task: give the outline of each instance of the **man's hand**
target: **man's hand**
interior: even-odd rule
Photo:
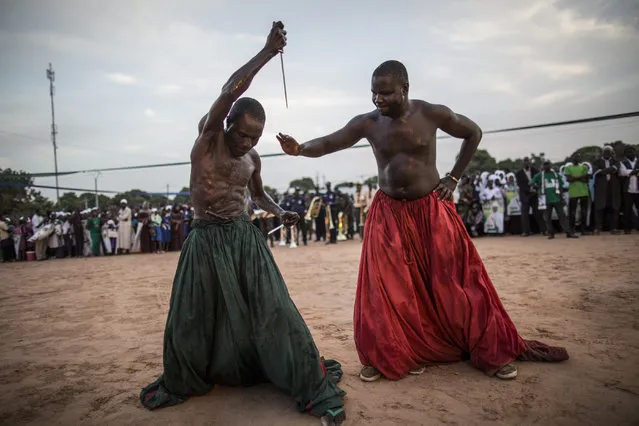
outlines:
[[[287,43],[286,37],[286,33],[287,33],[284,29],[284,24],[280,21],[276,21],[278,22],[273,22],[272,28],[269,34],[265,45],[265,49],[272,52],[282,52]]]
[[[294,212],[288,211],[284,211],[280,216],[280,220],[282,224],[288,227],[296,225],[299,220],[300,219],[298,214]]]
[[[440,180],[439,184],[435,189],[439,191],[439,197],[438,195],[439,200],[446,201],[453,201],[453,193],[457,185],[453,179],[449,176],[446,176]]]
[[[291,136],[280,133],[276,135],[277,140],[279,141],[282,148],[285,153],[292,156],[298,156],[300,153],[300,146],[296,140]]]

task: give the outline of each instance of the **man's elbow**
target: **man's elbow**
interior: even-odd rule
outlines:
[[[477,141],[478,144],[481,140],[483,136],[483,132],[481,128],[477,125],[475,124],[472,129],[472,134],[471,138]]]

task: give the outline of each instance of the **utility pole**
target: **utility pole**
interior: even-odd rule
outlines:
[[[96,209],[99,209],[99,203],[98,184],[98,178],[101,174],[101,172],[96,172],[94,179],[95,191],[95,203]]]
[[[55,176],[56,188],[56,193],[57,201],[59,204],[59,192],[58,173],[57,150],[56,138],[57,130],[55,122],[54,103],[54,89],[55,73],[52,67],[52,63],[49,63],[49,67],[46,71],[47,78],[50,82],[50,88],[51,110],[52,118],[51,131],[51,135],[53,147],[54,155]]]
[[[167,184],[166,187],[166,191],[167,203],[169,200],[169,184]]]

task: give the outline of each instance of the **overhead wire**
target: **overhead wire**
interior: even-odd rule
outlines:
[[[531,125],[512,127],[484,131],[483,135],[492,134],[497,134],[511,132],[562,126],[590,123],[636,117],[639,117],[639,111],[625,113],[591,117],[586,118],[543,123]],[[73,174],[86,173],[105,172],[154,168],[190,165],[189,161],[161,163],[131,166],[125,166],[95,169],[76,170],[57,173],[58,177]],[[29,173],[30,176],[35,178],[56,176],[55,172],[43,172],[39,173]],[[278,153],[261,154],[260,158],[268,158],[286,156],[287,154],[282,152]],[[358,149],[370,147],[368,143],[352,145],[349,149]],[[453,137],[447,135],[439,135],[436,139],[448,139]]]

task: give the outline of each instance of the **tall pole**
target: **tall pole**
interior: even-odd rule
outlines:
[[[99,203],[98,184],[98,178],[101,174],[101,172],[97,172],[95,175],[94,179],[95,189],[95,201],[96,209],[99,209]]]
[[[49,67],[46,71],[47,77],[50,82],[50,88],[51,110],[52,118],[51,131],[51,135],[53,147],[55,172],[56,192],[57,201],[59,202],[59,191],[58,174],[57,151],[56,137],[57,131],[55,122],[54,103],[54,89],[55,73],[52,67],[52,63],[49,63]]]
[[[169,200],[169,184],[167,184],[166,187],[166,191],[167,203]]]

